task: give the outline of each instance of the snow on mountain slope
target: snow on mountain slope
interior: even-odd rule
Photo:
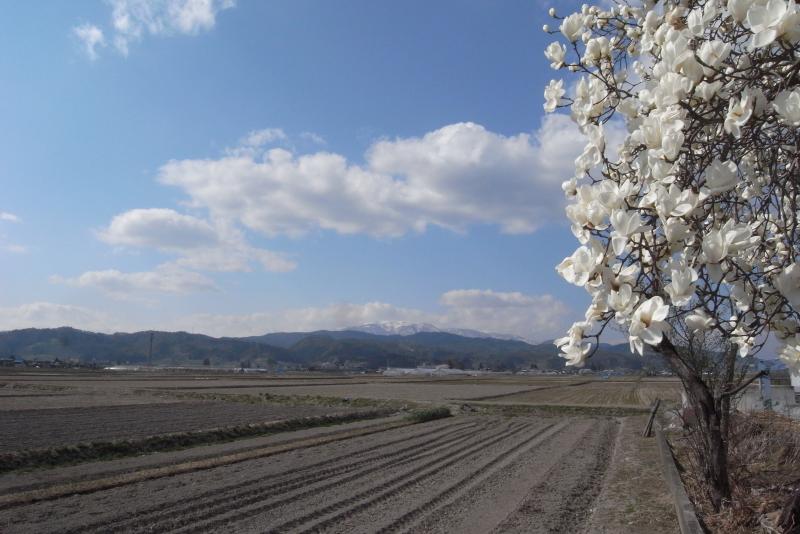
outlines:
[[[375,335],[395,335],[406,336],[424,332],[440,332],[453,334],[465,337],[478,338],[490,338],[530,342],[521,337],[508,334],[490,333],[478,331],[479,330],[457,328],[447,329],[440,328],[430,323],[411,323],[404,321],[384,321],[382,322],[370,323],[344,328],[341,330],[356,331],[363,332]]]

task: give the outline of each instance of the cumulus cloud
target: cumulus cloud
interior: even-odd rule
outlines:
[[[449,291],[441,296],[442,310],[430,311],[401,307],[382,302],[352,303],[339,303],[326,306],[274,310],[251,314],[231,315],[201,313],[180,317],[154,317],[148,313],[149,319],[130,319],[130,314],[123,320],[108,313],[100,313],[82,307],[40,302],[14,307],[0,308],[0,330],[18,328],[71,326],[78,328],[103,332],[145,330],[150,329],[191,331],[214,336],[248,336],[280,331],[310,331],[322,329],[338,329],[361,324],[383,321],[404,321],[412,323],[431,323],[441,328],[464,328],[511,335],[541,341],[561,334],[569,321],[569,311],[565,304],[548,295],[534,295],[468,289]],[[96,282],[116,291],[156,284],[164,285],[170,282],[132,282],[135,276],[126,279],[113,271],[102,272],[98,274],[62,282],[77,285],[94,286]],[[145,280],[150,277],[138,277]]]
[[[97,48],[105,46],[105,40],[103,32],[99,27],[88,23],[73,28],[72,31],[75,37],[79,39],[83,46],[85,52],[89,59],[93,61],[98,58]]]
[[[352,303],[342,303],[321,307],[309,307],[240,315],[196,314],[176,321],[175,326],[180,329],[189,329],[219,336],[247,336],[279,331],[311,331],[321,329],[339,329],[355,325],[384,321],[404,321],[414,323],[432,323],[441,328],[463,328],[495,333],[508,334],[534,340],[549,339],[563,332],[571,312],[564,303],[549,295],[527,295],[515,292],[506,293],[487,290],[467,289],[446,292],[440,299],[443,309],[437,312],[400,307],[384,302]]]
[[[560,217],[563,204],[560,183],[573,174],[572,162],[582,149],[579,132],[566,116],[553,115],[546,118],[540,130],[535,133],[504,136],[473,123],[452,124],[418,137],[377,141],[366,151],[364,164],[350,163],[343,155],[323,151],[300,156],[283,148],[273,148],[262,153],[242,152],[215,159],[170,161],[159,169],[158,181],[184,189],[195,207],[208,209],[214,217],[236,221],[253,230],[269,235],[299,235],[316,230],[330,230],[343,234],[366,234],[379,237],[400,236],[410,232],[422,232],[432,225],[463,232],[472,225],[496,225],[506,233],[531,233],[551,218]]]
[[[4,212],[0,211],[0,221],[12,222],[16,223],[21,222],[21,219],[17,216],[13,214],[8,212]]]
[[[280,140],[285,140],[287,137],[284,131],[278,128],[269,128],[249,132],[250,133],[241,140],[241,144],[250,147],[260,147],[272,142]]]
[[[87,330],[103,332],[110,332],[127,329],[123,325],[108,315],[77,306],[45,302],[34,302],[12,307],[0,307],[0,331],[28,328],[49,328],[67,326]]]
[[[112,42],[115,48],[123,55],[128,55],[131,44],[140,40],[147,36],[195,35],[213,28],[219,12],[234,7],[234,0],[107,0],[111,7],[111,26],[109,34],[113,34]],[[104,32],[98,27],[90,23],[73,28],[73,32],[83,43],[87,54],[92,60],[97,58],[97,47],[105,45]]]
[[[221,221],[214,224],[204,219],[179,213],[171,209],[151,208],[130,210],[114,217],[108,226],[98,232],[98,237],[106,243],[117,246],[133,248],[151,248],[167,253],[177,255],[176,264],[187,268],[211,271],[249,271],[254,261],[268,271],[283,272],[293,270],[297,264],[279,253],[254,247],[248,244],[241,231]]]
[[[122,299],[146,300],[149,294],[158,293],[186,294],[201,291],[215,290],[213,281],[201,274],[183,269],[169,264],[163,264],[153,271],[137,272],[123,272],[112,269],[86,272],[75,278],[66,278],[58,276],[51,277],[52,283],[60,283],[76,287],[95,288],[112,297]]]
[[[450,291],[443,294],[440,299],[441,304],[447,308],[443,321],[444,326],[455,328],[469,328],[487,332],[513,334],[524,338],[541,340],[550,338],[564,330],[566,320],[570,315],[570,311],[566,304],[550,295],[528,295],[518,292],[498,292],[490,290],[464,289]]]

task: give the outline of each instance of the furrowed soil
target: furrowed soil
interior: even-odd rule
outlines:
[[[619,420],[609,418],[510,417],[462,416],[402,427],[216,467],[160,477],[82,494],[67,493],[45,501],[0,506],[0,531],[6,533],[91,532],[389,532],[580,532],[587,524],[595,498],[599,494],[619,430]]]
[[[212,402],[201,402],[161,404],[29,410],[0,411],[0,452],[10,452],[28,449],[50,448],[79,443],[141,438],[169,433],[186,432],[248,424],[255,424],[281,420],[353,412],[347,408],[332,408],[317,406],[277,406],[273,405]]]

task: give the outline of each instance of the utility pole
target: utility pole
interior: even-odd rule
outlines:
[[[152,330],[150,333],[149,345],[148,364],[149,367],[152,367],[153,341],[154,337],[154,333]]]

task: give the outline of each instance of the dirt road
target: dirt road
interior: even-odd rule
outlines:
[[[219,467],[145,481],[83,495],[74,495],[0,510],[0,533],[81,532],[401,532],[577,532],[588,517],[603,478],[619,424],[614,419],[474,416],[435,421]]]

